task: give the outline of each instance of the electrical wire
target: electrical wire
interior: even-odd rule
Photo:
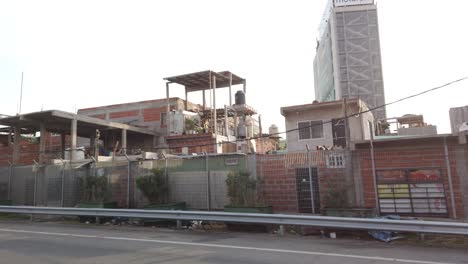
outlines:
[[[428,89],[418,93],[404,97],[388,103],[381,105],[362,111],[356,112],[333,120],[340,121],[345,120],[351,117],[370,112],[391,105],[413,98],[450,86],[456,83],[461,82],[468,79],[468,76],[444,84],[433,88]],[[261,135],[253,137],[246,139],[238,139],[229,141],[225,141],[217,143],[188,145],[184,146],[189,148],[198,147],[212,146],[214,145],[231,144],[239,142],[243,142],[247,140],[253,140],[265,138],[269,138],[272,136],[276,136],[290,133],[295,132],[300,130],[314,127],[318,126],[322,126],[325,124],[332,123],[332,119],[321,123],[303,127],[291,129],[280,132],[274,133],[267,135]],[[182,147],[171,147],[157,147],[129,148],[119,148],[126,150],[146,150],[144,151],[152,150],[175,149],[179,149]],[[55,151],[45,151],[40,153],[58,153]],[[36,151],[30,151],[34,153],[39,153]],[[22,153],[28,153],[27,151],[25,152],[22,151]]]

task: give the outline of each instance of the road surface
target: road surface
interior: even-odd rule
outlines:
[[[0,222],[0,263],[30,264],[55,263],[80,264],[113,263],[137,264],[135,263],[205,264],[220,263],[224,264],[245,263],[261,264],[282,263],[292,264],[299,263],[341,264],[392,263],[439,264],[454,263],[468,263],[468,253],[461,249],[428,248],[402,245],[390,245],[374,241],[365,241],[346,239],[329,239],[312,236],[308,237],[294,236],[279,237],[273,234],[256,234],[159,229],[144,227],[124,227],[66,224],[56,223],[34,223]]]

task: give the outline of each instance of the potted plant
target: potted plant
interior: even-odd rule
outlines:
[[[228,190],[228,195],[230,199],[230,204],[224,207],[224,212],[233,212],[256,213],[272,213],[272,207],[259,202],[259,197],[257,194],[257,189],[259,181],[250,177],[250,173],[245,171],[240,171],[236,172],[230,172],[227,177],[226,182]]]
[[[185,129],[187,134],[195,134],[195,133],[200,131],[200,127],[201,128],[197,119],[187,118],[185,118]]]
[[[359,208],[350,206],[349,200],[348,198],[349,186],[344,183],[342,179],[337,179],[337,177],[329,177],[327,180],[327,190],[324,194],[322,199],[323,199],[325,206],[322,210],[323,213],[328,216],[343,217],[355,217],[366,218],[375,216],[375,210],[372,208]]]
[[[185,202],[173,203],[167,203],[167,199],[169,188],[165,175],[164,170],[160,169],[153,169],[151,174],[137,177],[136,184],[138,188],[149,202],[149,204],[144,206],[144,209],[153,210],[185,210],[186,206]]]

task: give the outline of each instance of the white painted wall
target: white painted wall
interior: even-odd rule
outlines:
[[[319,109],[311,110],[303,110],[295,112],[291,112],[285,113],[286,130],[298,129],[298,122],[309,121],[316,121],[321,120],[324,122],[323,127],[323,137],[318,139],[299,140],[299,131],[294,131],[287,134],[287,148],[289,152],[300,151],[306,150],[306,144],[308,144],[311,149],[316,149],[317,146],[322,145],[329,147],[333,147],[333,140],[331,119],[339,118],[344,116],[343,110],[341,106],[332,106],[328,107],[323,107]],[[373,125],[374,119],[371,112],[352,117],[350,117],[349,122],[351,135],[350,136],[351,141],[370,140],[370,132],[368,122],[369,120]],[[348,105],[348,114],[359,112],[366,109],[361,109],[356,105]]]

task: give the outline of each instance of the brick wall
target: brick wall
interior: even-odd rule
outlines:
[[[275,212],[298,212],[297,194],[296,183],[295,169],[290,166],[287,166],[287,162],[285,158],[286,155],[257,155],[257,174],[262,181],[260,194],[266,205],[272,205]]]
[[[170,149],[170,153],[177,154],[182,154],[182,147],[188,147],[188,153],[199,153],[203,152],[214,153],[215,151],[214,145],[215,141],[211,133],[205,133],[201,134],[179,135],[165,137],[166,141]]]
[[[138,110],[133,110],[131,111],[127,111],[111,112],[109,116],[110,116],[110,119],[117,118],[127,117],[136,116],[140,113],[139,112]]]
[[[275,155],[257,155],[256,171],[258,176],[262,181],[260,194],[267,205],[272,205],[275,212],[281,212],[298,213],[298,198],[296,178],[296,168],[307,168],[310,167],[317,168],[319,188],[319,194],[314,196],[319,196],[321,209],[325,206],[325,201],[324,197],[328,189],[328,184],[327,180],[332,177],[339,180],[344,177],[343,169],[338,169],[326,168],[325,159],[327,152],[323,151],[316,151],[311,154],[311,158],[310,165],[307,158],[307,153],[303,152],[299,153],[291,153]]]
[[[156,129],[165,127],[165,125],[161,125],[161,114],[167,112],[167,102],[166,98],[154,100],[128,103],[81,109],[78,110],[78,114],[118,122],[128,122],[132,125],[142,126],[156,128]],[[183,110],[185,106],[185,101],[179,98],[170,98],[170,110]],[[199,105],[188,102],[188,109],[202,109]]]
[[[387,145],[380,147],[376,147],[375,152],[375,164],[376,170],[389,169],[411,169],[436,168],[440,169],[442,181],[445,187],[445,191],[448,207],[449,216],[453,218],[449,184],[448,173],[444,151],[444,147],[442,143],[438,142],[430,142],[424,145],[418,145],[414,146],[410,143],[405,146],[402,144]],[[356,154],[359,154],[361,172],[363,184],[365,207],[375,207],[376,203],[374,187],[374,182],[372,170],[370,150],[367,149],[357,150]],[[455,207],[457,214],[457,218],[463,218],[465,214],[463,206],[462,193],[462,187],[460,181],[460,177],[468,177],[468,175],[458,175],[455,145],[451,144],[449,148],[450,169],[452,177],[452,181],[454,192]]]
[[[276,150],[277,148],[277,144],[278,144],[276,140],[268,138],[263,138],[261,139],[257,139],[256,142],[256,149],[258,154],[264,154],[270,151]]]
[[[34,161],[39,162],[39,158],[40,154],[39,149],[39,138],[22,138],[20,145],[20,158],[18,164],[25,165],[29,165],[34,163]],[[61,153],[61,136],[54,136],[50,133],[46,133],[46,152],[43,157],[48,160],[60,157]],[[9,145],[7,144],[0,144],[0,166],[8,165],[9,163],[13,161],[13,143]],[[69,136],[66,136],[66,144],[69,144]]]

